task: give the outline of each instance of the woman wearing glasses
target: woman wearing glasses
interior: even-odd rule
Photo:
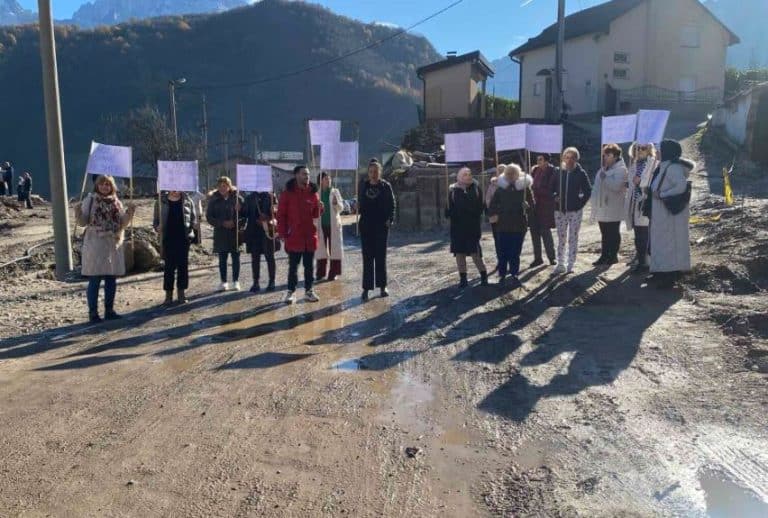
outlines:
[[[635,273],[643,273],[648,271],[649,222],[649,218],[643,214],[643,205],[646,201],[646,190],[650,184],[653,173],[657,166],[656,149],[653,144],[646,144],[634,143],[630,148],[629,152],[632,162],[629,169],[629,187],[625,196],[624,216],[627,229],[634,231],[634,239],[636,251],[636,255],[631,264]]]

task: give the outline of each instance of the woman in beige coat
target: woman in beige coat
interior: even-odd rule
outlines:
[[[595,177],[595,183],[591,194],[592,212],[591,220],[599,224],[601,235],[601,256],[592,264],[595,266],[616,264],[621,243],[620,224],[623,219],[624,201],[628,178],[628,171],[622,156],[622,149],[616,144],[608,144],[603,147],[602,162],[603,166]]]
[[[116,277],[125,275],[125,262],[123,246],[124,238],[124,231],[135,214],[135,208],[132,204],[125,209],[117,196],[117,189],[114,179],[110,176],[99,176],[95,183],[94,192],[88,195],[81,205],[76,206],[76,217],[79,224],[85,227],[81,257],[82,275],[88,277],[87,298],[90,321],[95,323],[102,320],[98,312],[98,295],[102,280],[104,281],[105,319],[112,320],[121,318],[114,310],[114,303],[116,292]]]

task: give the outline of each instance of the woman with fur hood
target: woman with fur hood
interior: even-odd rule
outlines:
[[[95,323],[102,320],[98,313],[98,298],[101,282],[104,281],[105,319],[112,320],[121,318],[114,310],[114,304],[117,286],[116,277],[126,275],[124,251],[124,231],[135,214],[135,206],[129,204],[126,210],[117,196],[117,188],[112,176],[99,176],[94,185],[94,191],[80,204],[75,206],[75,213],[78,224],[86,228],[82,248],[82,275],[88,277],[87,298],[90,322]]]
[[[650,184],[651,179],[657,165],[656,154],[656,147],[652,144],[641,144],[636,142],[631,146],[629,151],[631,162],[629,170],[629,187],[626,192],[624,204],[624,216],[627,229],[634,231],[634,236],[636,255],[631,264],[635,273],[648,272],[649,218],[643,214],[642,206],[646,199],[646,191]]]
[[[343,199],[338,189],[333,187],[331,177],[328,173],[323,171],[318,176],[319,195],[324,209],[320,217],[314,221],[319,235],[318,246],[315,258],[317,263],[316,270],[316,280],[319,281],[327,277],[328,281],[333,281],[342,274],[342,265],[344,256],[343,243],[343,225],[341,219],[341,213],[343,209]]]
[[[627,190],[628,173],[626,165],[622,157],[622,149],[616,144],[608,144],[603,147],[602,166],[595,178],[595,182],[591,197],[592,205],[591,221],[599,224],[601,235],[601,256],[592,264],[595,266],[616,264],[621,243],[620,224],[623,219],[625,194]]]
[[[521,168],[515,164],[505,166],[503,174],[499,176],[497,181],[498,187],[492,198],[488,212],[490,221],[496,224],[498,237],[500,261],[498,270],[499,274],[499,284],[503,285],[508,273],[512,278],[512,287],[520,287],[521,283],[517,277],[520,270],[520,257],[530,215],[534,202],[532,191],[533,180],[530,176],[522,172]]]
[[[488,285],[487,271],[483,261],[480,243],[482,232],[482,219],[484,212],[484,204],[481,189],[477,181],[473,179],[471,169],[464,167],[457,172],[457,182],[450,186],[448,204],[445,214],[450,221],[451,251],[456,259],[460,280],[460,289],[468,286],[467,261],[467,256],[471,256],[481,276],[481,285]]]

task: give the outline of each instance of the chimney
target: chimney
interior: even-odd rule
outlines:
[[[457,51],[450,51],[448,52],[447,53],[447,59],[450,60],[455,59],[457,56]]]

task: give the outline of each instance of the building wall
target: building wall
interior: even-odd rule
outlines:
[[[723,128],[731,141],[740,145],[745,145],[747,141],[749,117],[753,99],[753,93],[749,92],[730,101],[725,105],[718,108],[713,116],[713,125]]]
[[[545,47],[547,48],[537,49],[525,54],[523,58],[521,85],[521,117],[525,119],[543,119],[546,111],[545,82],[545,77],[537,77],[537,73],[543,69],[550,69],[554,68],[555,58],[555,51],[554,47]]]
[[[473,82],[468,79],[472,72],[471,63],[465,62],[452,67],[435,71],[425,75],[426,115],[428,119],[452,118],[457,117],[470,117],[471,86]]]
[[[628,12],[623,16],[613,21],[607,35],[601,35],[599,43],[601,51],[600,75],[603,88],[608,84],[617,89],[630,89],[640,87],[648,84],[648,68],[651,64],[648,59],[649,43],[648,26],[653,24],[650,18],[649,2],[646,2]],[[630,62],[626,64],[617,61],[617,53],[626,54]],[[626,78],[616,77],[614,71],[627,71]]]

